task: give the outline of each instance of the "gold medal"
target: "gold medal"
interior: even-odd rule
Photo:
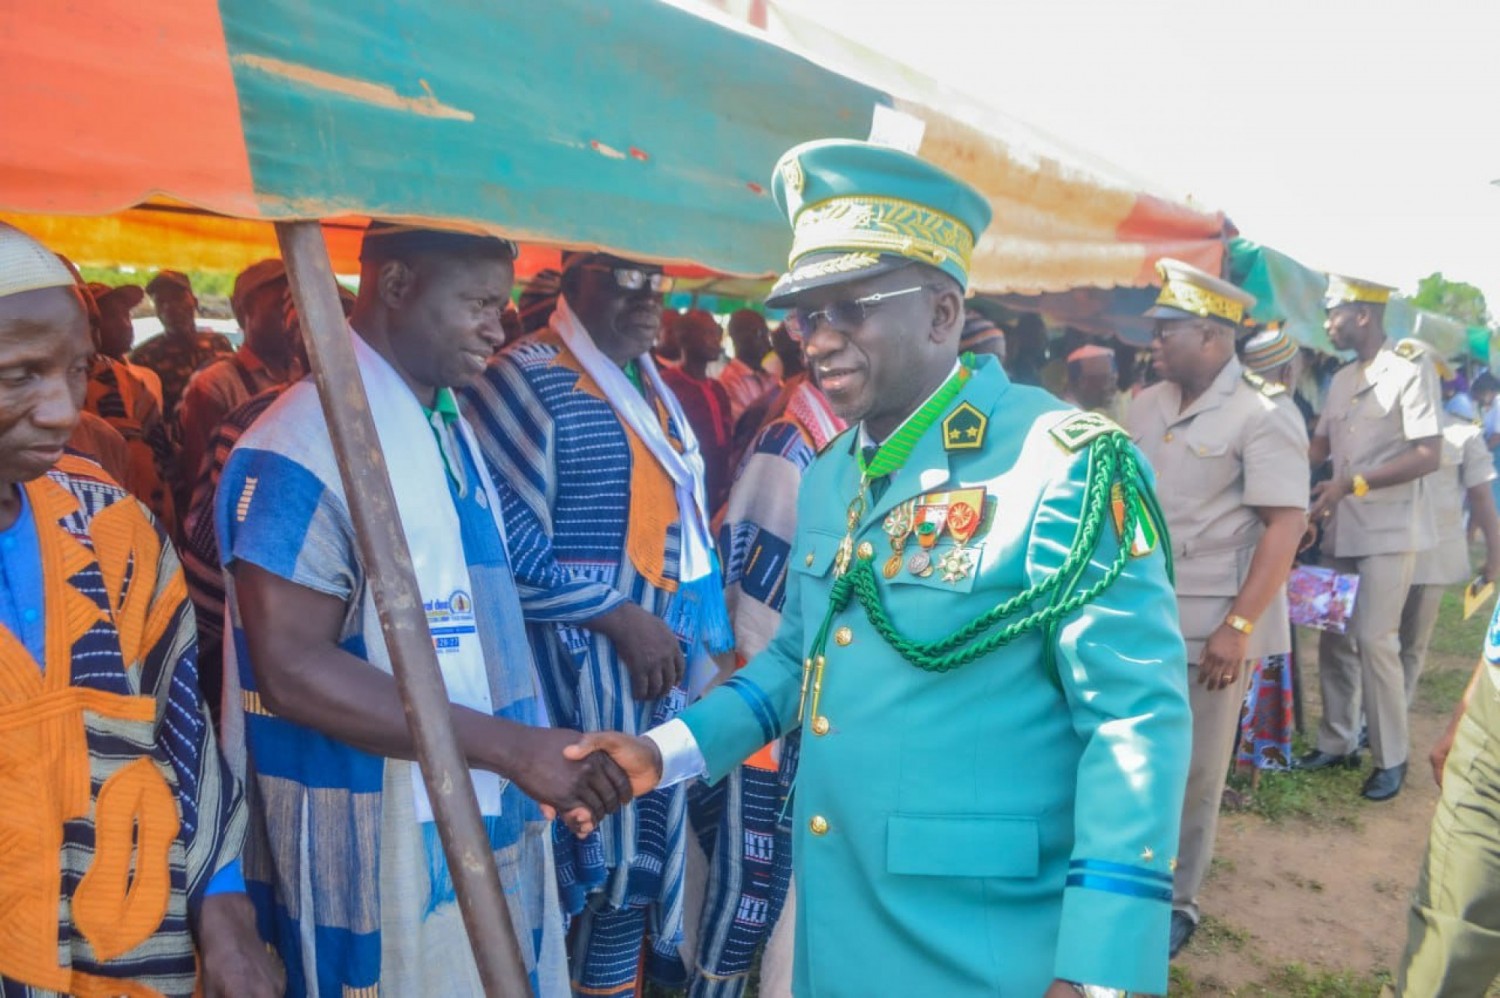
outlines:
[[[915,500],[898,504],[887,515],[882,526],[890,541],[892,554],[884,564],[882,571],[886,579],[892,579],[900,572],[903,562],[903,553],[914,524]]]

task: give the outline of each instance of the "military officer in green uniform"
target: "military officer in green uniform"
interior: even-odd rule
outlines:
[[[790,265],[768,302],[789,309],[821,388],[852,428],[829,444],[804,475],[781,627],[768,648],[681,717],[639,738],[591,733],[570,754],[605,748],[626,766],[638,788],[703,774],[716,781],[765,743],[802,726],[800,768],[793,801],[798,901],[794,992],[806,996],[937,995],[941,996],[1165,993],[1173,867],[1190,741],[1186,670],[1162,525],[1145,465],[1124,433],[1102,416],[1068,409],[1043,390],[1012,384],[996,360],[958,355],[969,261],[991,211],[978,191],[917,157],[861,142],[828,139],[793,148],[777,164],[772,191],[795,229]]]

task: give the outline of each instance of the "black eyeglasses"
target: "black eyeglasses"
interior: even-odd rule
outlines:
[[[640,268],[624,267],[614,267],[602,265],[585,265],[582,269],[611,273],[619,289],[626,291],[638,291],[648,287],[654,293],[663,293],[671,291],[676,279],[659,272],[648,271]]]
[[[866,320],[871,312],[887,300],[929,289],[929,285],[919,285],[903,289],[885,292],[880,292],[854,299],[835,301],[820,309],[795,309],[786,317],[785,329],[796,340],[801,341],[812,335],[819,321],[825,321],[833,328],[846,331],[856,328]]]

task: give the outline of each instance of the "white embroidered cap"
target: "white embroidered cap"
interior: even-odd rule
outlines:
[[[28,291],[54,287],[70,287],[78,284],[74,276],[59,257],[29,235],[0,221],[0,298]]]

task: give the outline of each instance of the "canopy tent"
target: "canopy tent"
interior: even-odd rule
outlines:
[[[1252,314],[1257,321],[1283,320],[1290,335],[1301,344],[1327,354],[1336,352],[1324,329],[1323,296],[1327,286],[1326,274],[1308,267],[1283,253],[1239,237],[1230,242],[1229,272],[1231,279],[1258,299]],[[1453,358],[1468,354],[1484,358],[1488,353],[1486,341],[1484,354],[1474,351],[1471,333],[1463,323],[1416,307],[1407,299],[1395,295],[1386,309],[1385,329],[1394,338],[1414,336],[1434,345],[1445,357]]]
[[[309,5],[290,0],[182,0],[168,17],[143,18],[134,2],[103,0],[86,8],[21,0],[0,10],[0,51],[10,84],[0,94],[0,212],[82,263],[238,268],[275,250],[271,227],[246,220],[323,219],[336,270],[351,272],[357,227],[371,215],[499,232],[534,247],[589,246],[731,276],[767,278],[784,267],[788,234],[765,188],[778,154],[801,140],[896,130],[924,156],[975,183],[994,203],[996,221],[976,251],[974,285],[992,294],[1148,284],[1155,258],[1174,254],[1215,270],[1222,256],[1223,217],[1167,199],[988,110],[916,85],[901,67],[871,58],[856,77],[837,72],[690,2],[632,4],[628,11],[588,0],[563,0],[546,6],[389,3],[375,11],[349,0]],[[524,276],[551,258],[532,253],[520,268]]]

